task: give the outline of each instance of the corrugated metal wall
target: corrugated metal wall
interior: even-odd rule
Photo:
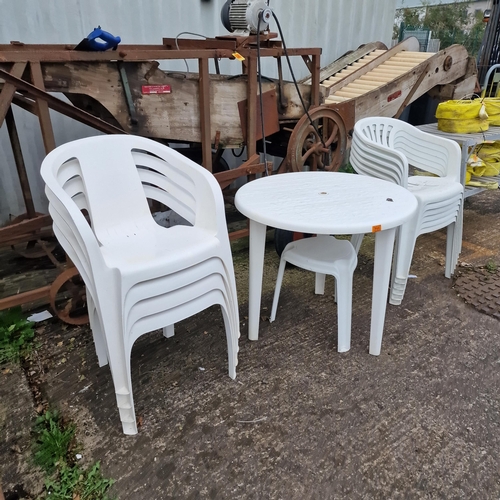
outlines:
[[[0,0],[0,43],[5,44],[15,39],[27,43],[61,43],[76,44],[98,25],[113,34],[121,36],[123,43],[161,43],[162,37],[175,37],[182,31],[196,32],[211,37],[227,33],[220,22],[220,11],[225,0],[113,0],[106,2],[98,0]],[[396,0],[271,0],[270,5],[280,21],[288,47],[323,47],[322,67],[348,51],[364,43],[378,40],[390,45]],[[37,118],[21,110],[14,109],[27,168],[37,210],[45,213],[46,207],[42,182],[38,172],[44,153]],[[24,207],[6,128],[0,128],[0,226],[8,220],[9,216],[24,213]],[[97,134],[94,130],[52,112],[57,144],[61,144],[79,137]],[[220,66],[223,73],[239,72],[239,65],[224,60]],[[294,66],[297,78],[305,77],[306,71],[302,61],[296,59]],[[263,66],[263,73],[275,77],[275,65],[268,59]],[[168,69],[185,70],[184,62],[168,64]],[[196,63],[191,62],[191,70],[196,71]],[[277,31],[276,25],[272,22],[271,29]]]

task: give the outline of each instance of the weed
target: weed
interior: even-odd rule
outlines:
[[[489,260],[486,264],[486,270],[491,273],[495,273],[497,271],[498,267],[498,266],[494,260]]]
[[[112,500],[106,493],[115,481],[103,478],[100,469],[99,461],[87,468],[83,468],[73,462],[76,447],[75,436],[75,426],[64,421],[57,411],[48,410],[35,421],[34,432],[36,438],[34,456],[35,463],[42,467],[49,476],[45,481],[45,499],[49,500]]]
[[[110,500],[110,497],[105,493],[115,481],[103,478],[100,469],[100,463],[96,462],[90,469],[84,470],[77,466],[70,467],[65,464],[60,470],[55,479],[46,479],[45,486],[47,493],[47,497],[53,500],[62,500],[78,498],[80,500]]]
[[[64,426],[58,412],[49,410],[36,419],[34,431],[36,435],[35,451],[34,456],[35,463],[49,473],[53,472],[55,468],[58,464],[66,463],[68,451],[75,434],[75,429],[73,425]]]
[[[350,162],[347,162],[340,167],[338,171],[340,172],[347,173],[352,173],[356,174],[357,173],[352,166]]]
[[[9,362],[17,362],[20,358],[25,358],[29,356],[33,347],[34,334],[33,323],[28,321],[22,317],[21,308],[19,307],[0,312],[0,365]]]

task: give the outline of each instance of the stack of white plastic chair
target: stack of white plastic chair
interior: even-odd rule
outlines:
[[[287,262],[315,273],[315,293],[323,296],[325,287],[325,279],[327,274],[335,277],[335,295],[337,303],[338,333],[338,343],[337,348],[338,352],[345,352],[350,349],[351,339],[352,295],[353,274],[357,264],[357,255],[353,246],[348,240],[339,240],[332,236],[326,235],[319,235],[315,237],[302,239],[288,243],[281,255],[271,314],[270,323],[275,320],[283,276]]]
[[[132,346],[139,336],[162,327],[166,337],[173,336],[173,324],[216,304],[221,305],[226,331],[230,377],[234,379],[236,375],[239,329],[239,315],[233,265],[221,189],[212,174],[174,150],[149,139],[135,136],[110,135],[84,139],[65,144],[52,151],[43,161],[41,172],[45,184],[54,231],[60,243],[80,273],[86,285],[89,314],[99,365],[109,362],[124,434],[136,434],[137,430],[132,391],[130,360]],[[156,223],[151,214],[149,200],[156,200],[183,217],[189,224],[165,228]]]
[[[408,189],[417,197],[418,209],[414,218],[402,226],[398,232],[391,282],[390,304],[401,304],[405,292],[416,239],[420,235],[447,227],[445,276],[450,278],[457,264],[462,242],[463,197],[464,189],[460,181],[461,152],[457,142],[425,133],[408,123],[392,118],[370,117],[359,120],[355,125],[350,157],[351,164],[357,173],[384,179],[398,184]],[[351,240],[358,251],[363,235],[357,235]],[[411,166],[421,171],[421,175],[409,175]]]

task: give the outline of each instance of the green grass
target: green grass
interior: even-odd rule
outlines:
[[[494,260],[490,259],[486,264],[486,270],[491,273],[495,273],[497,271],[498,267],[498,266]]]
[[[26,320],[22,315],[21,308],[19,307],[0,312],[0,365],[10,362],[17,362],[22,358],[28,357],[32,351],[34,338],[35,334],[33,328],[33,323]]]
[[[111,500],[107,493],[114,481],[103,477],[100,470],[100,463],[98,462],[86,467],[79,465],[76,461],[76,452],[79,446],[75,438],[75,425],[65,421],[57,411],[48,410],[36,419],[33,430],[34,439],[33,450],[33,460],[46,474],[44,493],[38,500]],[[28,321],[23,317],[21,307],[0,312],[0,365],[9,362],[18,362],[29,357],[34,347],[35,333],[33,329],[33,323]]]
[[[75,426],[71,423],[65,423],[58,412],[49,410],[36,420],[34,428],[35,439],[34,452],[34,460],[47,474],[43,499],[50,500],[111,500],[107,493],[114,481],[103,477],[100,470],[100,463],[97,462],[86,468],[82,467],[75,462],[75,452],[78,448],[75,438]]]
[[[107,491],[115,481],[103,478],[100,469],[100,463],[96,462],[93,466],[85,470],[76,465],[71,467],[64,465],[60,468],[56,477],[45,481],[46,494],[46,498],[52,500],[71,500],[75,499],[82,500],[112,500],[107,494]]]
[[[68,459],[68,452],[72,447],[72,443],[74,439],[75,429],[74,425],[64,425],[60,417],[58,412],[49,410],[36,419],[34,431],[36,437],[34,459],[35,463],[44,469],[47,473],[52,473],[59,464],[66,463]]]

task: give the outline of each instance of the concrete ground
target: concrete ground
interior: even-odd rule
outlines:
[[[208,499],[417,498],[491,499],[500,497],[500,321],[467,305],[454,289],[454,281],[444,278],[445,231],[419,237],[406,294],[402,306],[388,306],[381,356],[368,355],[373,241],[365,237],[354,278],[352,344],[349,353],[336,353],[336,312],[331,279],[324,296],[314,296],[314,275],[295,268],[287,269],[276,322],[268,322],[278,258],[270,241],[266,254],[260,340],[252,343],[246,337],[248,251],[240,245],[234,252],[241,317],[241,335],[237,380],[228,378],[225,338],[220,310],[214,307],[177,325],[176,337],[166,340],[158,331],[138,339],[131,357],[136,411],[142,425],[137,436],[122,435],[109,368],[99,368],[88,327],[70,327],[52,319],[39,325],[38,331],[42,344],[32,365],[26,371],[12,366],[0,373],[0,476],[5,491],[18,489],[20,498],[36,498],[41,488],[40,475],[29,461],[29,427],[38,406],[47,401],[77,423],[79,440],[84,444],[83,461],[100,460],[104,476],[117,479],[112,491],[120,499]],[[500,192],[491,190],[467,199],[464,220],[464,239],[460,272],[475,272],[471,266],[500,265]]]

